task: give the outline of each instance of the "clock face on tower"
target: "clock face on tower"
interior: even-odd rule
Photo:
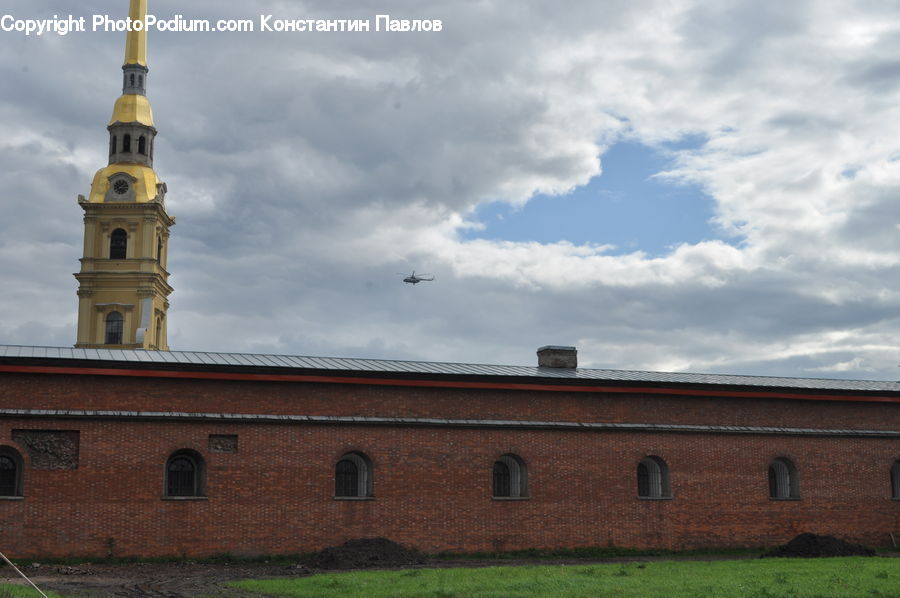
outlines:
[[[123,180],[119,180],[114,183],[113,188],[114,192],[119,195],[123,195],[127,193],[129,189],[129,185],[127,181]]]

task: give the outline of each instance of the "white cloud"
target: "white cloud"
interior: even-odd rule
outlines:
[[[444,19],[442,34],[164,34],[151,37],[149,91],[159,130],[156,167],[170,189],[170,211],[177,216],[170,257],[173,281],[170,340],[174,348],[529,363],[540,344],[578,344],[582,364],[621,368],[880,377],[895,377],[898,298],[900,111],[900,9],[884,4],[816,0],[776,3],[679,1],[571,2],[566,11],[542,2],[416,3],[415,17]],[[56,344],[75,323],[74,278],[80,251],[81,219],[74,195],[86,192],[93,171],[104,165],[105,124],[118,90],[122,35],[86,34],[36,39],[0,32],[0,76],[11,83],[0,90],[0,181],[4,186],[2,233],[0,341]],[[665,149],[688,134],[706,143],[671,152],[674,166],[661,177],[702,187],[715,201],[715,226],[736,239],[678,245],[668,255],[616,254],[602,237],[587,245],[465,240],[475,206],[495,199],[523,206],[535,193],[562,194],[602,173],[602,153],[622,138]],[[374,18],[369,2],[259,2],[247,7],[198,0],[187,17],[307,16]],[[110,10],[104,2],[14,1],[8,11],[28,17]],[[395,273],[414,269],[438,275],[434,283],[406,287]],[[178,3],[159,1],[153,7],[158,14],[186,12]]]

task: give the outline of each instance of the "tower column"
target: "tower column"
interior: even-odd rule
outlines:
[[[97,219],[94,217],[85,215],[84,219],[85,231],[83,246],[83,256],[95,255],[95,249],[94,245],[96,236],[95,231],[97,224]]]
[[[154,248],[157,224],[158,223],[155,217],[144,217],[142,224],[142,240],[141,255],[152,258],[154,253]]]

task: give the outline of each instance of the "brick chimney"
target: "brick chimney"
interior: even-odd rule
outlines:
[[[576,347],[562,346],[545,346],[537,349],[538,363],[538,367],[575,369],[577,366],[577,352]]]

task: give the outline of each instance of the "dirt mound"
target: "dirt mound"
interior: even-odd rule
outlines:
[[[852,544],[831,536],[822,536],[810,533],[803,533],[794,538],[786,544],[762,555],[764,557],[799,557],[803,558],[824,557],[855,556],[875,556],[875,551],[862,545]]]
[[[356,539],[350,540],[340,546],[330,547],[323,550],[308,561],[308,566],[320,569],[388,568],[422,564],[426,561],[421,555],[385,538],[371,538],[367,539]]]

